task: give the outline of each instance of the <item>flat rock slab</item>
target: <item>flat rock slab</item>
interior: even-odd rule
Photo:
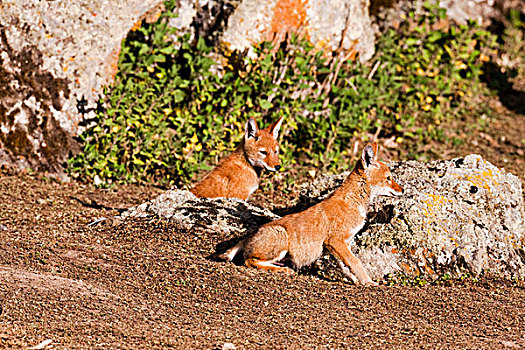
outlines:
[[[467,272],[476,275],[484,271],[508,277],[525,277],[525,219],[521,184],[518,178],[494,166],[477,155],[469,155],[464,158],[424,163],[413,161],[389,163],[396,181],[406,188],[402,197],[380,197],[375,199],[368,214],[368,223],[354,238],[352,249],[361,260],[373,278],[379,280],[392,273],[403,272],[410,276],[428,275],[435,276],[445,273],[456,275]],[[210,235],[219,231],[236,234],[237,238],[252,233],[261,225],[279,217],[271,212],[238,199],[199,199],[188,191],[170,190],[153,200],[131,209],[121,215],[123,219],[134,217],[150,217],[166,220],[184,229],[200,228]],[[341,184],[349,173],[320,177],[313,182],[303,185],[293,210],[301,210],[322,200]],[[326,260],[321,259],[320,268]]]
[[[176,189],[167,191],[156,198],[131,209],[121,214],[120,219],[137,218],[154,218],[166,220],[183,230],[192,230],[198,228],[212,234],[218,231],[226,233],[238,233],[242,235],[250,234],[263,224],[280,217],[269,211],[239,199],[215,198],[199,198],[190,192]]]

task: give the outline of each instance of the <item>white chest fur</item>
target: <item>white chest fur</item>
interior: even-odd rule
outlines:
[[[367,211],[367,207],[363,204],[358,206],[358,211],[360,215],[362,218],[366,218]]]
[[[365,222],[364,218],[360,223],[350,230],[350,234],[348,239],[345,240],[346,245],[350,248],[350,244],[354,237],[363,227],[365,223]]]
[[[247,199],[250,198],[253,193],[257,190],[259,185],[258,186],[258,182],[257,184],[253,185],[250,187],[249,188],[249,194]]]

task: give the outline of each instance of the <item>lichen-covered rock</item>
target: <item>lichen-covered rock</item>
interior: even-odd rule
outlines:
[[[223,36],[223,41],[230,44],[230,48],[242,50],[250,48],[253,43],[269,40],[281,41],[287,32],[298,32],[303,33],[319,48],[329,51],[340,49],[351,56],[357,52],[361,61],[367,61],[374,53],[374,36],[368,12],[369,1],[355,0],[334,0],[330,1],[316,0],[299,1],[295,0],[245,0],[240,3],[229,19],[228,24]]]
[[[104,86],[111,82],[116,71],[121,42],[135,23],[143,18],[154,18],[163,0],[87,1],[53,0],[0,1],[0,165],[5,164],[63,175],[62,166],[74,144],[72,137],[80,131],[79,124],[83,118],[77,109],[77,101],[84,97],[89,101],[95,101]]]
[[[470,155],[464,158],[424,163],[414,161],[389,163],[390,168],[396,179],[406,190],[402,197],[377,197],[370,207],[367,225],[355,236],[352,248],[374,279],[381,279],[387,274],[401,271],[410,276],[427,275],[436,276],[444,273],[455,274],[469,272],[476,275],[483,271],[499,274],[510,277],[525,277],[525,218],[521,184],[517,177],[502,170],[485,161],[479,155]],[[187,191],[171,190],[153,200],[123,213],[121,218],[138,217],[153,217],[167,220],[184,229],[198,228],[208,235],[219,231],[230,233],[237,237],[252,233],[261,225],[279,217],[271,212],[237,199],[200,199]],[[321,177],[303,186],[295,203],[291,203],[294,211],[303,209],[325,198],[342,183],[348,173]],[[322,269],[329,269],[333,266],[328,259],[321,259],[316,265]]]
[[[374,34],[368,12],[369,1],[355,0],[335,0],[331,1],[315,0],[300,1],[294,0],[237,0],[231,1],[217,0],[200,3],[189,0],[180,0],[178,10],[178,17],[170,20],[170,24],[180,30],[189,30],[192,35],[206,39],[208,44],[215,45],[222,44],[228,46],[230,50],[250,51],[253,45],[267,40],[279,43],[285,39],[286,34],[297,33],[303,35],[314,43],[317,48],[330,52],[336,50],[351,58],[358,54],[361,61],[369,60],[374,52]]]

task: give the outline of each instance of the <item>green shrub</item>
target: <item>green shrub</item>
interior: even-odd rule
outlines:
[[[460,116],[468,99],[478,89],[482,63],[489,57],[481,52],[492,48],[493,38],[473,23],[466,25],[452,25],[444,20],[444,11],[429,5],[421,16],[411,15],[397,30],[389,29],[378,39],[376,56],[367,64],[346,60],[315,50],[311,43],[292,35],[277,48],[266,42],[253,47],[257,59],[250,58],[244,53],[212,50],[202,40],[190,41],[188,36],[181,36],[176,44],[171,39],[177,32],[167,24],[172,12],[166,11],[157,23],[145,26],[129,35],[123,44],[115,83],[105,91],[101,104],[106,107],[90,121],[92,125],[79,137],[84,151],[70,160],[69,172],[75,177],[88,180],[98,177],[105,183],[116,181],[149,181],[180,184],[195,180],[196,174],[213,166],[217,160],[230,152],[240,139],[245,121],[252,116],[265,125],[283,115],[286,121],[281,129],[281,152],[285,168],[295,163],[325,171],[340,171],[349,168],[353,142],[359,138],[367,138],[380,127],[382,135],[417,141],[440,137],[445,123],[452,117]],[[166,1],[166,9],[174,9],[175,1]]]
[[[395,77],[395,85],[389,85],[390,99],[398,104],[395,127],[397,131],[409,136],[419,135],[433,138],[439,138],[444,129],[439,125],[468,112],[467,106],[472,103],[471,97],[477,94],[482,87],[480,80],[482,65],[489,60],[489,56],[495,46],[495,37],[472,21],[464,25],[455,25],[446,20],[446,10],[433,5],[426,4],[424,14],[416,16],[412,13],[400,26],[397,30],[387,30],[379,39],[377,45],[377,56],[380,61],[386,62],[383,71]],[[388,121],[395,121],[392,117]]]

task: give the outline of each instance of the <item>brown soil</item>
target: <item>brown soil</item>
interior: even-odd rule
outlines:
[[[132,348],[139,349],[162,348],[223,348],[225,343],[232,343],[238,348],[408,348],[525,348],[523,330],[525,323],[525,283],[484,277],[480,282],[454,283],[450,286],[385,286],[367,288],[351,285],[340,279],[327,280],[308,274],[285,275],[256,271],[232,264],[211,261],[206,258],[225,237],[219,232],[213,238],[198,231],[182,232],[165,223],[139,221],[113,226],[86,227],[94,218],[118,214],[118,209],[138,204],[157,195],[161,190],[148,187],[120,186],[110,190],[102,190],[75,183],[63,184],[41,177],[3,172],[0,176],[0,348],[28,348],[47,340],[53,342],[47,348]]]

